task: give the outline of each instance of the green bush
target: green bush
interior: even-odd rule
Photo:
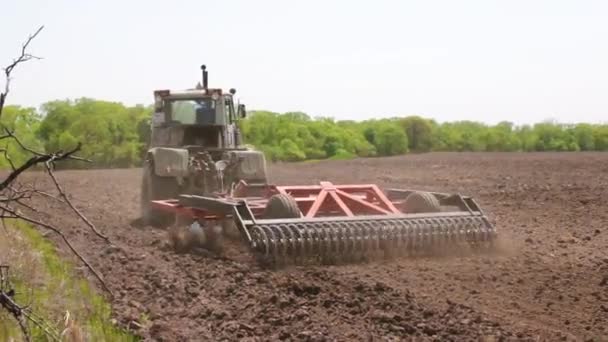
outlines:
[[[608,125],[584,124],[569,125],[550,122],[518,126],[506,121],[491,125],[468,121],[460,121],[440,123],[418,116],[398,117],[360,121],[345,120],[340,122],[328,117],[313,118],[301,112],[278,113],[267,111],[254,111],[249,113],[248,118],[239,122],[245,142],[264,152],[269,161],[293,161],[398,155],[409,152],[448,151],[608,151]],[[93,160],[94,164],[78,163],[68,163],[67,167],[127,167],[139,165],[151,134],[150,123],[152,108],[148,106],[126,106],[120,103],[82,98],[74,100],[51,101],[44,104],[40,110],[15,106],[6,106],[0,124],[17,133],[23,143],[30,148],[48,152],[73,148],[79,142],[83,143],[81,155]],[[14,140],[6,139],[0,142],[0,149],[7,149],[13,163],[19,166],[31,156],[22,150]],[[10,167],[9,160],[0,157],[0,168]]]

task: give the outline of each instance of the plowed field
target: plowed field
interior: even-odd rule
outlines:
[[[271,178],[278,184],[306,184],[327,180],[337,183],[375,183],[381,186],[463,193],[475,197],[500,232],[500,252],[378,261],[363,264],[332,266],[295,266],[274,270],[260,268],[246,254],[219,258],[189,254],[178,255],[160,249],[165,233],[160,229],[134,227],[131,223],[138,217],[141,170],[58,171],[57,176],[77,207],[101,230],[113,240],[116,246],[110,247],[96,237],[60,201],[44,200],[42,209],[55,215],[46,219],[62,228],[94,266],[100,270],[116,296],[113,302],[117,322],[149,340],[171,341],[238,340],[307,340],[311,341],[396,340],[484,340],[589,340],[608,341],[608,154],[594,153],[498,154],[436,153],[401,157],[270,165]],[[27,177],[40,178],[38,187],[50,187],[47,180],[34,173]]]

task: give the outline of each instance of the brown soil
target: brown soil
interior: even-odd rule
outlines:
[[[47,219],[64,229],[82,252],[103,274],[116,296],[113,302],[117,322],[149,340],[175,341],[188,340],[353,340],[458,340],[608,340],[608,154],[594,153],[564,154],[475,154],[441,153],[389,158],[274,165],[270,167],[271,177],[279,184],[307,184],[323,180],[339,183],[375,183],[379,186],[463,193],[475,197],[501,233],[499,252],[491,254],[472,254],[395,260],[343,266],[293,266],[278,270],[262,269],[245,255],[223,258],[186,254],[177,255],[161,249],[164,232],[157,229],[132,227],[131,222],[139,216],[140,169],[57,172],[58,177],[77,205],[117,246],[110,247],[93,235],[59,202],[47,201],[42,205],[55,216]],[[39,179],[39,186],[49,186],[48,182]]]

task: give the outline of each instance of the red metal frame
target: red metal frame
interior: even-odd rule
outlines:
[[[349,185],[335,185],[330,182],[320,182],[320,185],[310,186],[277,186],[276,190],[280,193],[289,195],[294,198],[298,205],[304,216],[308,218],[328,216],[343,216],[350,217],[362,215],[376,215],[399,214],[400,212],[395,206],[382,192],[375,184]]]
[[[179,204],[179,200],[175,199],[169,199],[165,200],[156,200],[152,201],[152,206],[156,208],[164,211],[168,211],[180,215],[187,216],[195,218],[204,219],[217,219],[218,215],[204,210],[185,206]]]
[[[396,207],[394,202],[390,201],[384,193],[374,184],[348,185],[335,185],[330,182],[322,182],[318,185],[304,186],[268,186],[256,197],[251,196],[247,183],[240,182],[233,193],[239,197],[223,197],[227,200],[245,200],[254,217],[259,218],[262,214],[270,197],[275,194],[285,194],[291,196],[296,202],[304,217],[308,218],[323,217],[351,217],[365,215],[389,215],[402,213]],[[153,201],[154,206],[160,209],[199,218],[218,218],[217,214],[200,209],[181,206],[176,199]]]

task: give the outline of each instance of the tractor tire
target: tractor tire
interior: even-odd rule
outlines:
[[[438,199],[430,193],[426,192],[413,192],[408,195],[404,202],[402,204],[400,209],[404,213],[432,213],[441,211],[441,206]]]
[[[141,216],[144,225],[150,225],[156,227],[166,227],[172,224],[175,220],[175,215],[170,213],[165,212],[153,208],[150,202],[153,200],[158,200],[175,198],[178,192],[178,186],[175,178],[166,177],[162,177],[155,175],[151,163],[144,163],[141,192]]]
[[[265,208],[264,212],[263,217],[267,219],[294,218],[301,218],[301,212],[294,198],[288,195],[284,194],[274,194],[269,200]]]

